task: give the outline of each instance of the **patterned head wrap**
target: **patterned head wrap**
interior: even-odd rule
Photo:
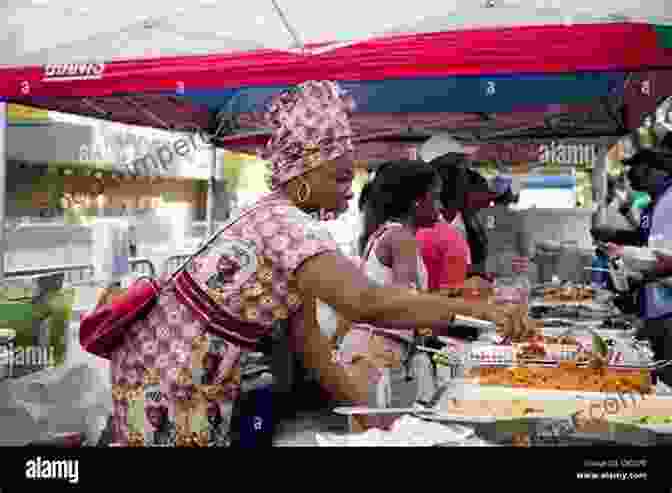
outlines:
[[[265,119],[274,132],[261,157],[269,162],[267,182],[272,191],[281,185],[319,166],[325,162],[335,159],[353,150],[352,135],[348,114],[354,109],[354,102],[334,81],[307,81],[274,97],[268,107]]]

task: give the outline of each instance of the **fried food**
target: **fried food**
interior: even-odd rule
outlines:
[[[546,288],[544,291],[544,301],[549,302],[579,302],[592,301],[595,296],[595,291],[592,287],[586,286],[568,286],[564,287],[560,287]]]
[[[525,360],[530,359],[542,360],[546,358],[547,353],[543,345],[536,343],[531,343],[522,347],[520,351],[517,354],[517,358]]]
[[[565,335],[563,336],[543,336],[544,343],[549,344],[574,345],[579,345],[578,340],[572,336]]]
[[[650,373],[645,370],[615,370],[604,368],[580,367],[574,362],[560,362],[559,367],[512,367],[508,368],[494,367],[481,367],[470,370],[468,377],[477,378],[479,384],[522,388],[552,390],[565,390],[595,392],[618,392],[622,393],[635,392],[642,394],[647,394],[652,392]]]

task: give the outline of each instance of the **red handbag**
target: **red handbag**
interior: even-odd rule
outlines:
[[[112,302],[98,307],[92,312],[82,317],[80,324],[80,344],[86,351],[103,358],[110,359],[111,353],[122,343],[126,333],[126,329],[149,314],[152,309],[156,304],[163,288],[167,284],[180,272],[184,269],[192,259],[207,249],[212,242],[218,237],[222,229],[209,239],[194,253],[187,258],[171,275],[167,280],[160,284],[157,280],[145,277],[138,279],[131,284],[124,294],[118,297]]]
[[[86,351],[103,358],[110,359],[111,353],[120,346],[126,334],[126,329],[148,315],[157,302],[162,289],[167,284],[188,265],[191,260],[206,250],[215,239],[226,229],[259,207],[254,207],[229,222],[213,235],[178,267],[163,284],[151,278],[140,278],[130,285],[126,292],[112,302],[98,307],[92,312],[84,316],[80,322],[80,343]]]
[[[157,302],[161,287],[156,280],[148,278],[142,278],[135,281],[122,296],[118,298],[112,303],[103,305],[83,317],[80,323],[80,343],[86,351],[108,360],[112,351],[122,343],[127,328],[148,314]]]

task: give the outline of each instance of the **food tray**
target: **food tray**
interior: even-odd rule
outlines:
[[[605,303],[599,303],[594,300],[578,301],[548,301],[541,299],[532,298],[529,303],[530,307],[538,307],[561,308],[565,307],[570,308],[575,308],[583,309],[587,311],[609,314],[613,313],[613,308],[609,305]]]
[[[576,400],[585,402],[596,401],[605,401],[609,399],[621,399],[623,395],[615,392],[602,392],[524,388],[490,385],[482,385],[474,383],[472,379],[465,378],[454,381],[454,386],[450,396],[461,400],[514,400],[547,401],[567,401],[566,406]],[[663,397],[669,400],[672,409],[672,397]]]
[[[551,365],[556,365],[561,361],[574,361],[578,353],[579,346],[556,344],[538,344],[544,347],[548,356],[544,358],[520,358],[519,355],[522,348],[528,346],[530,343],[515,343],[511,345],[483,344],[474,344],[463,353],[462,360],[462,365],[469,368],[488,367],[498,366],[503,367],[519,365],[531,366],[538,365],[546,366]],[[616,346],[610,353],[609,369],[629,369],[654,370],[654,362],[634,350],[630,353],[626,353],[620,346]],[[587,341],[578,340],[585,348],[590,349],[592,345]],[[447,357],[454,357],[454,353]]]
[[[603,305],[580,303],[552,303],[540,301],[541,302],[530,302],[529,314],[531,318],[535,320],[554,319],[562,319],[574,321],[579,320],[594,323],[601,322],[606,318],[612,317],[616,313],[614,308]]]

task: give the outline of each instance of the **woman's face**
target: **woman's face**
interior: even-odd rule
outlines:
[[[349,202],[354,196],[352,189],[352,184],[354,177],[354,164],[352,155],[348,154],[329,162],[306,174],[302,177],[310,187],[311,191],[310,195],[304,206],[314,209],[322,209],[339,214],[345,212],[349,206]]]
[[[416,225],[419,227],[430,227],[438,221],[441,208],[440,198],[441,192],[441,184],[440,180],[437,180],[429,191],[417,200],[417,205],[415,215]]]

